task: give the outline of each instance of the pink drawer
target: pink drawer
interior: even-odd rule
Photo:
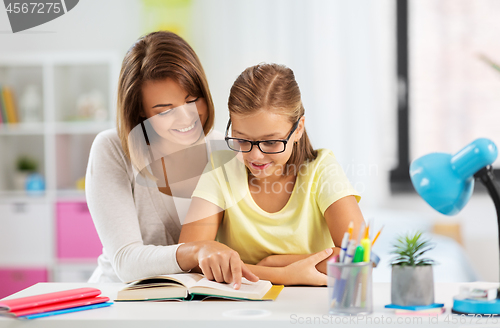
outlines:
[[[102,252],[102,245],[96,231],[86,203],[84,202],[58,202],[56,206],[57,216],[57,255],[59,259],[96,259]]]
[[[43,268],[0,268],[0,299],[10,295],[35,284],[39,282],[47,282],[48,278],[47,269]]]

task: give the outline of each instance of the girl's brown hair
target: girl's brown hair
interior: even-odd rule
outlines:
[[[194,51],[185,40],[172,32],[164,31],[157,31],[146,35],[137,40],[127,52],[123,61],[119,78],[117,102],[117,129],[123,149],[127,157],[134,163],[134,156],[131,151],[128,137],[131,131],[145,120],[142,102],[142,86],[145,81],[154,80],[161,80],[168,78],[175,80],[191,96],[205,98],[208,110],[207,120],[203,128],[205,135],[209,133],[213,127],[214,121],[214,107],[205,74],[199,59]]]
[[[274,111],[286,116],[290,123],[294,124],[303,116],[305,111],[301,99],[300,90],[292,70],[284,65],[272,64],[260,64],[248,68],[240,74],[234,83],[231,89],[228,104],[230,113],[245,115],[250,115],[258,111],[263,110]],[[285,174],[290,174],[292,168],[296,171],[304,162],[316,159],[317,155],[317,151],[313,149],[305,129],[300,140],[294,144],[292,154],[286,164]]]

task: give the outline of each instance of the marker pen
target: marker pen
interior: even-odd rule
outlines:
[[[356,241],[354,240],[350,240],[347,249],[344,259],[344,262],[342,263],[348,264],[352,262],[353,261],[353,257],[355,253],[356,249]]]
[[[342,240],[340,253],[339,256],[339,260],[340,262],[344,262],[344,260],[348,245],[350,236],[348,232],[345,232],[344,236]]]
[[[371,242],[369,238],[369,229],[368,226],[365,230],[365,235],[363,239],[361,240],[360,245],[363,247],[364,251],[363,261],[366,262],[370,262],[371,246]]]

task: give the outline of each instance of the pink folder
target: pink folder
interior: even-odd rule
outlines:
[[[17,317],[49,312],[60,310],[73,308],[77,307],[86,306],[102,303],[109,301],[109,297],[92,297],[88,298],[66,302],[56,303],[44,306],[24,309],[24,310],[17,311],[11,312],[13,311],[7,312]]]

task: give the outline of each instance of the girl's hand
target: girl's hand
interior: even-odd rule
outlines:
[[[216,241],[203,241],[197,253],[197,259],[198,265],[205,277],[210,280],[214,280],[218,282],[234,283],[234,288],[239,289],[241,285],[242,276],[251,281],[255,282],[259,280],[259,278],[251,272],[241,260],[238,253],[230,248]]]
[[[324,274],[327,274],[327,264],[328,260],[329,260],[340,254],[340,247],[335,247],[331,249],[333,250],[333,251],[329,257],[320,262],[316,265],[316,269],[320,272]]]
[[[284,267],[298,261],[308,258],[311,255],[305,254],[299,255],[272,255],[268,256],[256,264],[259,266],[276,267]],[[316,265],[317,270],[322,273],[327,274],[327,261],[335,256],[339,255],[340,251],[340,247],[334,247],[331,255],[327,258]]]
[[[285,278],[287,282],[287,285],[302,285],[323,286],[327,285],[327,275],[318,271],[316,267],[317,264],[326,259],[332,254],[333,250],[330,248],[319,252],[312,255],[307,258],[293,263],[285,267],[284,266],[285,274]]]

